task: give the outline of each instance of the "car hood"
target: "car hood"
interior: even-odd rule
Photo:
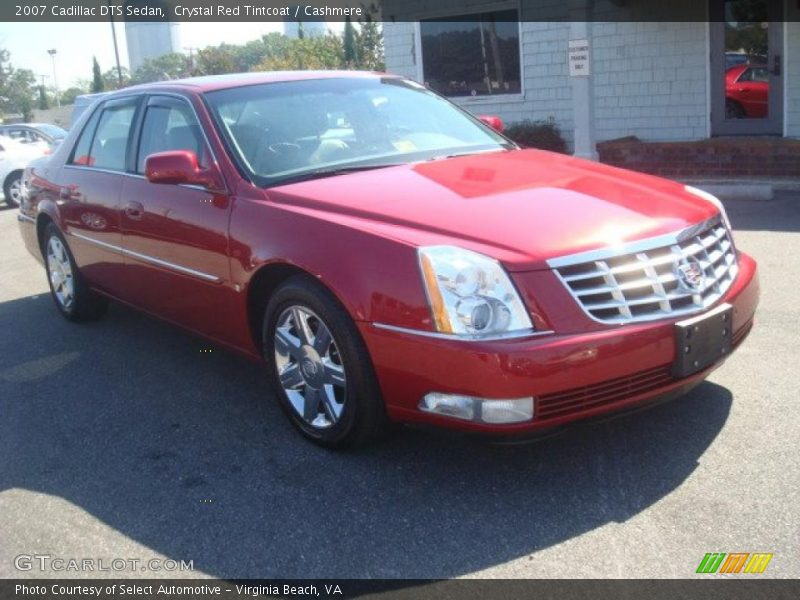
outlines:
[[[466,156],[341,175],[270,188],[267,192],[268,199],[293,210],[315,213],[415,245],[454,244],[487,254],[503,262],[511,271],[545,268],[547,259],[674,232],[711,217],[718,211],[713,205],[687,192],[681,184],[576,158],[538,150],[516,150]]]

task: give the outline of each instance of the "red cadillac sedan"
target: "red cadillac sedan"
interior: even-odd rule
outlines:
[[[27,172],[28,189],[19,213],[21,233],[30,252],[44,264],[57,310],[73,322],[97,318],[114,298],[265,362],[279,404],[301,433],[320,445],[343,448],[375,438],[389,422],[420,423],[514,437],[681,394],[704,379],[749,334],[759,296],[755,261],[736,249],[724,209],[715,197],[677,183],[548,152],[520,149],[496,130],[417,83],[392,75],[346,72],[280,72],[198,78],[129,88],[101,98],[82,118],[48,163]]]

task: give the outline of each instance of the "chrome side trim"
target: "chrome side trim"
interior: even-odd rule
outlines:
[[[614,246],[609,246],[597,249],[554,258],[547,260],[548,266],[554,269],[570,266],[581,263],[607,259],[622,255],[632,254],[661,247],[668,246],[684,241],[711,227],[721,223],[721,216],[717,215],[711,218],[676,232]]]
[[[17,219],[19,222],[23,222],[36,223],[36,219],[27,215],[20,213],[17,214]]]
[[[106,173],[116,175],[126,175],[126,171],[122,170],[117,170],[95,167],[86,165],[82,165],[72,164],[67,163],[62,166],[66,169],[91,171]]]
[[[111,244],[72,231],[67,234],[73,236],[88,242],[110,250],[114,252],[173,270],[180,273],[193,276],[214,283],[219,283],[223,280],[219,277],[176,264],[157,258],[130,250]]]
[[[555,333],[551,330],[536,331],[530,330],[525,330],[510,333],[484,337],[441,333],[409,328],[395,326],[378,322],[373,322],[372,325],[377,328],[402,333],[438,339],[466,342],[485,342],[509,340],[517,340],[538,337]]]

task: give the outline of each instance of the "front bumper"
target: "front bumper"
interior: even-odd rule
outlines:
[[[384,329],[370,323],[359,323],[359,328],[370,352],[390,418],[399,422],[424,423],[459,429],[490,433],[515,434],[556,427],[567,422],[634,407],[648,401],[686,391],[704,379],[722,360],[703,371],[683,379],[675,379],[670,372],[676,355],[674,325],[677,319],[606,327],[584,333],[550,334],[521,339],[484,342],[454,340]],[[424,395],[431,391],[491,398],[535,397],[535,418],[525,423],[498,425],[458,420],[420,411],[417,406]],[[755,260],[742,253],[739,257],[739,274],[721,301],[733,305],[733,345],[738,346],[750,331],[759,296],[759,288]]]

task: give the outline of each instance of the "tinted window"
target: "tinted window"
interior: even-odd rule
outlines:
[[[206,164],[206,160],[202,135],[197,122],[190,108],[182,103],[172,103],[164,106],[157,105],[149,106],[146,111],[140,141],[137,164],[137,171],[143,173],[146,157],[154,153],[175,150],[189,150],[196,154],[201,165]]]
[[[115,170],[125,170],[127,142],[135,111],[135,105],[129,105],[108,107],[103,110],[97,128],[89,153],[89,164],[94,167]]]
[[[425,20],[420,23],[423,68],[425,84],[446,96],[469,96],[520,93],[519,27],[516,10],[489,12],[458,17],[458,21],[450,21],[446,18]]]
[[[769,82],[769,73],[767,69],[763,67],[754,67],[748,69],[743,72],[739,79],[742,82],[746,81],[761,82]]]
[[[101,112],[100,110],[97,110],[88,121],[80,135],[72,155],[71,164],[90,165],[89,153],[94,135]]]

